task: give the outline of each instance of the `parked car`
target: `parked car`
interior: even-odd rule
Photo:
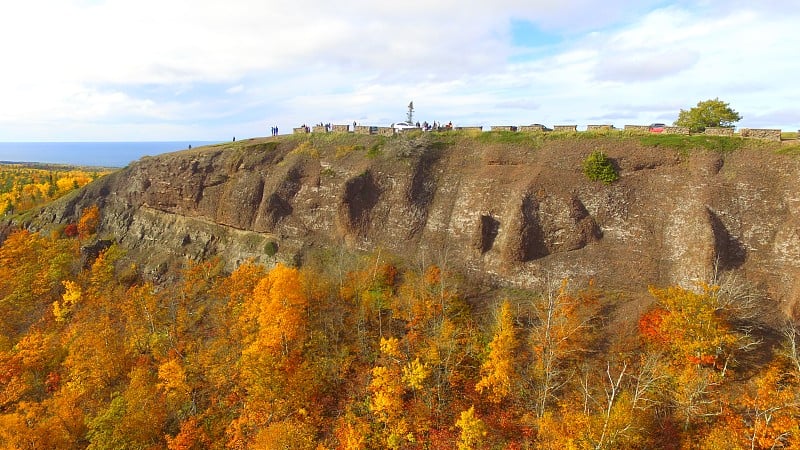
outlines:
[[[416,125],[408,122],[399,122],[392,125],[392,127],[397,132],[401,132],[406,130],[417,129]]]
[[[662,123],[654,123],[649,126],[649,131],[653,133],[662,133],[664,130],[666,125]]]

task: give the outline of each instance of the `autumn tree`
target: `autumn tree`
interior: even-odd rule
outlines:
[[[252,448],[280,449],[313,450],[319,448],[316,442],[315,429],[308,424],[300,420],[290,418],[284,420],[271,423],[259,433],[254,439]]]
[[[740,386],[735,386],[724,393],[726,397],[723,413],[706,439],[706,448],[712,448],[716,442],[728,442],[731,448],[756,449],[793,448],[800,442],[800,393],[800,368],[797,357],[797,334],[795,326],[790,323],[784,326],[783,341],[773,359]]]
[[[245,305],[240,320],[244,322],[255,321],[258,329],[251,344],[242,351],[239,374],[248,394],[248,407],[237,420],[233,427],[243,431],[234,433],[234,439],[248,441],[254,438],[273,420],[283,420],[299,409],[309,410],[308,393],[305,389],[310,381],[308,366],[303,364],[302,350],[306,337],[308,299],[302,285],[300,271],[278,264],[256,286],[251,300]]]
[[[493,339],[489,344],[489,350],[486,360],[481,367],[481,378],[475,386],[478,392],[485,393],[491,402],[498,403],[508,398],[518,377],[515,365],[515,354],[518,344],[510,302],[506,299],[500,305],[496,328]]]
[[[743,434],[744,442],[752,448],[764,449],[781,448],[793,448],[800,440],[800,406],[797,393],[800,385],[797,375],[786,373],[786,367],[779,363],[773,363],[760,372],[758,376],[749,381],[748,388],[744,395],[739,396],[734,405],[740,407],[741,423],[744,427]]]
[[[372,394],[370,401],[370,410],[381,425],[381,437],[384,445],[388,448],[400,448],[405,441],[413,441],[414,437],[404,416],[404,406],[403,395],[405,391],[401,368],[402,361],[406,359],[399,347],[399,342],[397,338],[381,338],[380,345],[383,364],[373,368],[371,372],[372,377],[368,388]]]
[[[88,449],[129,448],[147,448],[164,444],[164,422],[166,415],[162,399],[158,394],[155,370],[144,359],[130,371],[130,381],[123,393],[114,395],[107,408],[89,420],[87,436],[89,440]]]
[[[97,204],[84,209],[78,222],[77,227],[78,234],[81,238],[85,238],[95,233],[100,221],[100,213]]]
[[[403,371],[417,373],[417,378],[424,374],[424,383],[420,386],[411,386],[415,401],[424,403],[426,414],[430,415],[426,420],[444,420],[449,422],[450,418],[439,413],[451,407],[451,402],[456,400],[455,390],[466,380],[466,374],[472,375],[472,370],[465,362],[483,351],[475,325],[469,318],[469,305],[457,294],[448,277],[437,265],[428,266],[421,274],[410,270],[402,273],[403,284],[399,285],[390,305],[393,321],[404,325],[405,329],[402,344],[410,359]]]
[[[63,281],[65,291],[62,295],[62,300],[53,302],[53,315],[57,321],[65,321],[71,313],[73,309],[78,303],[82,295],[81,288],[79,284],[73,281]]]
[[[167,447],[168,450],[200,450],[210,448],[212,444],[210,439],[199,422],[196,417],[191,417],[181,423],[180,431],[175,437],[166,435]]]
[[[51,311],[52,303],[60,298],[64,288],[62,282],[71,274],[78,257],[78,248],[69,241],[50,237],[44,237],[39,234],[23,230],[12,232],[0,247],[0,313],[4,319],[0,323],[0,343],[3,335],[12,340],[27,329],[30,325],[40,318],[45,311]]]
[[[59,197],[73,190],[83,186],[102,175],[110,172],[106,171],[89,173],[79,169],[68,167],[46,168],[32,167],[22,164],[0,164],[0,213],[16,213],[23,212]]]
[[[461,450],[471,450],[484,448],[485,441],[487,434],[487,428],[485,424],[481,419],[477,417],[474,410],[474,406],[471,406],[468,410],[462,411],[456,425],[461,431],[457,449]]]
[[[298,270],[279,264],[256,286],[253,295],[253,303],[257,305],[256,318],[259,326],[257,342],[259,350],[263,349],[272,354],[288,357],[292,351],[296,350],[305,337],[305,324],[306,310],[308,301],[303,291]]]
[[[532,350],[533,361],[527,376],[534,392],[535,410],[538,416],[542,416],[550,403],[557,399],[559,390],[564,386],[567,380],[567,366],[589,353],[594,333],[594,325],[599,307],[599,294],[591,288],[577,293],[569,293],[567,280],[563,280],[558,289],[549,288],[545,294],[533,298],[531,309],[531,326],[529,342]]]
[[[640,330],[649,351],[664,353],[666,358],[661,367],[668,381],[664,385],[664,402],[669,405],[686,432],[709,421],[720,414],[722,400],[720,394],[728,380],[728,372],[735,368],[740,356],[756,348],[757,342],[746,329],[735,325],[729,309],[730,304],[720,296],[718,287],[701,284],[697,290],[674,287],[650,290],[656,301],[652,309],[640,318]]]
[[[196,414],[189,415],[180,409],[176,411],[182,420],[179,433],[174,437],[174,447],[181,443],[196,442],[199,448],[208,448],[201,443],[206,439],[216,442],[223,442],[227,423],[217,420],[208,420],[207,417],[226,417],[236,414],[247,400],[246,385],[242,379],[239,365],[243,350],[251,346],[257,337],[258,325],[256,318],[251,316],[246,320],[240,318],[245,311],[245,305],[250,305],[255,287],[268,273],[265,267],[246,261],[229,275],[209,278],[209,283],[201,282],[202,290],[194,294],[201,294],[208,297],[200,309],[205,312],[205,318],[187,331],[192,331],[186,338],[200,340],[202,344],[190,349],[187,358],[166,357],[183,367],[185,383],[198,402],[187,404],[198,408]],[[151,310],[146,299],[151,298],[149,294],[142,298],[142,311]],[[141,326],[148,326],[149,321],[142,321]],[[195,282],[194,276],[185,281]],[[159,337],[150,341],[160,342]]]
[[[656,306],[640,320],[640,328],[648,342],[666,349],[675,363],[687,363],[717,369],[723,377],[728,368],[736,362],[736,357],[739,353],[753,348],[758,342],[746,331],[734,327],[723,303],[718,295],[718,286],[700,285],[699,292],[678,287],[671,287],[664,289],[651,288],[650,292],[656,299]]]

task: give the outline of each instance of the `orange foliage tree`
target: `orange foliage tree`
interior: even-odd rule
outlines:
[[[100,221],[100,213],[99,208],[96,204],[83,210],[77,226],[78,235],[82,238],[85,238],[95,233]]]
[[[287,419],[299,410],[307,411],[312,408],[303,392],[310,379],[302,359],[302,350],[306,335],[308,299],[304,291],[300,273],[297,269],[278,264],[256,286],[251,299],[244,305],[240,320],[246,328],[253,322],[256,327],[255,338],[241,353],[239,376],[247,393],[246,407],[229,428],[230,443],[241,442],[250,442],[267,429],[271,421]]]
[[[690,436],[690,431],[714,422],[721,414],[724,403],[721,394],[731,381],[727,375],[730,370],[735,368],[739,356],[756,348],[757,341],[745,329],[734,326],[730,303],[721,298],[718,287],[701,284],[696,291],[674,286],[664,289],[651,288],[650,292],[657,299],[653,309],[643,315],[639,322],[641,335],[648,351],[666,355],[660,367],[667,380],[663,386],[663,401],[674,413],[677,420],[681,421],[683,430]]]

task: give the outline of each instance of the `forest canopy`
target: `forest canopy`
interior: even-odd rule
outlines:
[[[626,299],[595,287],[558,279],[535,291],[478,288],[480,283],[436,265],[410,267],[384,254],[352,255],[345,260],[322,251],[301,268],[278,264],[270,268],[247,262],[228,274],[217,259],[185,263],[174,282],[157,284],[144,280],[119,247],[111,245],[92,261],[81,261],[80,247],[94,241],[96,207],[86,209],[73,234],[42,235],[18,229],[0,245],[0,420],[0,440],[6,448],[169,448],[423,449],[622,448],[787,448],[798,445],[800,355],[796,327],[773,331],[760,321],[751,297],[725,283],[700,284],[693,289],[671,286],[651,289],[652,306],[626,323],[614,315]]]
[[[0,163],[0,215],[21,213],[60,197],[75,189],[79,188],[110,172],[106,169],[80,168],[71,166],[9,163]]]

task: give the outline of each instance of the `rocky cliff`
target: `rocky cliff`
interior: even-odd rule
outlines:
[[[650,285],[683,284],[710,277],[714,271],[734,272],[790,311],[800,291],[800,187],[800,158],[781,152],[781,144],[723,138],[701,142],[685,136],[664,142],[621,134],[550,137],[539,134],[485,133],[478,135],[456,134],[403,135],[391,137],[332,134],[248,140],[145,158],[40,211],[29,225],[34,228],[75,221],[83,207],[98,203],[102,212],[100,236],[112,236],[155,275],[175,258],[221,256],[230,268],[250,257],[268,264],[276,259],[299,263],[314,249],[343,246],[351,250],[383,250],[418,262],[436,262],[472,275],[521,286],[533,286],[546,277],[592,278],[603,288],[639,295]],[[595,149],[602,149],[614,162],[622,178],[610,185],[588,181],[582,172],[582,161]]]

